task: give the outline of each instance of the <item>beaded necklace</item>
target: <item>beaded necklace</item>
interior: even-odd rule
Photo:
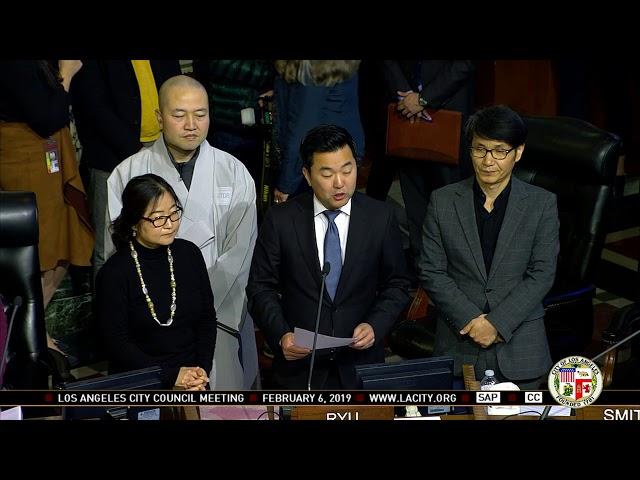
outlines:
[[[168,258],[170,275],[171,297],[172,299],[170,309],[170,318],[166,324],[162,324],[157,317],[152,300],[150,299],[146,285],[142,276],[140,264],[138,260],[138,255],[133,245],[133,241],[129,241],[130,248],[142,289],[142,291],[145,296],[148,307],[153,318],[159,325],[164,327],[172,325],[176,309],[176,284],[174,274],[172,254],[169,245],[167,248],[167,254]]]

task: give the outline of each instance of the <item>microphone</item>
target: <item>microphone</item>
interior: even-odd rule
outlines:
[[[16,314],[19,308],[22,304],[22,296],[15,296],[13,303],[13,310],[9,321],[7,333],[7,337],[5,342],[2,360],[0,364],[0,388],[4,384],[2,383],[5,367],[7,362],[9,349],[9,343],[11,336],[11,332],[13,327]]]
[[[615,343],[604,351],[597,355],[591,360],[595,363],[596,360],[602,357],[609,352],[615,349],[640,333],[640,329],[629,335],[620,341]],[[545,420],[548,416],[552,407],[549,405],[544,408],[542,415],[540,416],[540,420]]]
[[[311,383],[316,351],[316,345],[319,327],[320,316],[322,307],[325,282],[326,278],[330,271],[331,267],[329,262],[325,261],[321,273],[322,275],[317,314],[312,348],[312,352],[309,372],[307,386],[307,388],[310,392],[311,388]]]

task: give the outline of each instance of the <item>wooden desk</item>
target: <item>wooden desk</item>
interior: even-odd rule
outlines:
[[[462,366],[463,377],[464,381],[465,389],[468,391],[480,391],[480,382],[475,379],[475,375],[474,366],[466,364]],[[486,407],[481,405],[476,405],[472,407],[473,415],[474,419],[479,420],[483,420],[488,419],[488,416]]]
[[[292,408],[291,416],[291,420],[327,420],[332,418],[327,418],[327,414],[336,414],[340,418],[333,418],[337,420],[394,420],[394,406],[296,406]]]
[[[610,408],[615,408],[617,407],[605,406],[589,406],[575,410],[575,416],[558,416],[548,417],[547,421],[554,421],[559,420],[563,421],[588,420],[604,420],[604,410]],[[449,415],[441,416],[442,420],[452,421],[459,420],[504,420],[506,416],[494,415],[489,416],[486,413],[483,418],[478,418],[473,414],[467,414],[463,415]],[[515,415],[510,417],[505,420],[533,420],[540,421],[540,416],[536,415]]]

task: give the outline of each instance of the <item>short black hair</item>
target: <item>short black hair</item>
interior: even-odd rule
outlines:
[[[474,136],[475,135],[484,139],[502,141],[513,147],[518,147],[525,143],[528,131],[527,127],[520,115],[506,105],[495,105],[479,110],[468,119],[465,129],[465,136],[470,146]]]
[[[315,153],[335,152],[348,145],[353,155],[354,159],[356,158],[356,150],[353,138],[345,128],[331,124],[325,124],[312,128],[306,135],[300,147],[300,155],[303,161],[303,166],[310,171]]]
[[[133,177],[127,184],[122,194],[122,207],[120,215],[111,223],[111,236],[116,249],[127,248],[128,244],[133,238],[133,232],[132,227],[136,225],[144,215],[149,204],[160,199],[164,193],[170,193],[179,209],[183,208],[172,186],[161,177],[151,173]]]

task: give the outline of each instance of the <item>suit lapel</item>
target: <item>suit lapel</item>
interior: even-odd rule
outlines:
[[[334,301],[336,303],[345,295],[350,294],[346,289],[349,283],[349,279],[361,253],[366,250],[367,240],[367,233],[366,212],[362,207],[358,192],[352,198],[351,211],[348,234],[346,245],[345,258]]]
[[[489,280],[495,275],[499,265],[510,245],[512,238],[520,223],[526,214],[526,200],[527,194],[523,187],[522,182],[512,176],[512,187],[505,214],[496,245],[496,247],[490,271]]]
[[[314,223],[313,206],[313,195],[307,195],[298,203],[298,207],[294,221],[294,227],[296,232],[298,244],[304,260],[319,288],[321,281],[321,274],[318,257]]]
[[[457,193],[458,195],[454,202],[456,211],[465,236],[471,252],[477,267],[484,280],[487,279],[486,269],[484,264],[484,260],[480,243],[475,215],[475,211],[473,193],[473,183],[474,177],[471,177],[461,185]]]

